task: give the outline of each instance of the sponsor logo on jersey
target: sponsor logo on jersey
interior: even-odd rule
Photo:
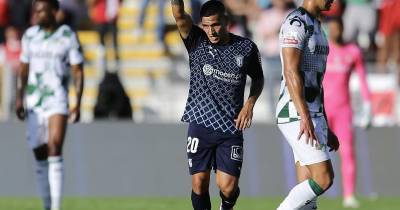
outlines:
[[[192,167],[192,159],[188,159],[189,168],[190,167]]]
[[[243,150],[242,146],[232,146],[231,149],[231,158],[232,160],[241,161],[243,160]]]
[[[203,71],[204,75],[208,76],[212,76],[217,79],[225,82],[238,84],[239,83],[240,83],[242,76],[241,74],[237,74],[224,72],[214,68],[214,67],[209,64],[205,64],[203,67]]]
[[[298,38],[298,34],[300,33],[293,31],[288,31],[290,32],[286,32],[283,37],[283,44],[297,44],[299,43]]]
[[[283,43],[286,44],[298,44],[298,40],[294,37],[287,37],[283,39]]]

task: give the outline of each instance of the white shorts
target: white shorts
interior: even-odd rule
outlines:
[[[327,145],[327,141],[328,129],[325,117],[312,118],[312,119],[317,137],[320,145],[319,147],[311,146],[311,144],[307,144],[305,139],[305,135],[302,136],[300,140],[297,139],[299,134],[300,128],[300,121],[290,122],[291,123],[278,124],[279,129],[281,131],[291,147],[294,155],[295,163],[299,162],[302,166],[306,165],[310,165],[322,162],[330,159]]]
[[[49,136],[48,121],[49,117],[56,114],[67,115],[68,115],[68,111],[66,114],[65,109],[51,109],[53,110],[48,110],[45,112],[36,111],[32,110],[27,110],[26,117],[27,115],[27,140],[29,145],[31,149],[34,149],[48,143]]]

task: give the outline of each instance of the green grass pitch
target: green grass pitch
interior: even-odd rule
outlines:
[[[136,197],[130,198],[69,198],[64,198],[63,206],[63,210],[190,210],[191,208],[190,198],[140,198]],[[282,198],[246,198],[244,197],[239,199],[238,203],[234,210],[275,210]],[[41,210],[41,204],[39,198],[0,198],[0,210]],[[379,198],[375,200],[365,199],[361,199],[361,206],[360,210],[400,210],[400,198]],[[319,210],[341,210],[341,199],[320,199],[319,204]],[[219,206],[219,201],[216,197],[213,201],[213,209],[217,210]]]

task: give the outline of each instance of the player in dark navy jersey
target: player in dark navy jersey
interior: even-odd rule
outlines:
[[[195,210],[211,210],[209,191],[210,172],[212,168],[216,171],[216,182],[219,188],[222,201],[220,208],[224,210],[233,209],[239,194],[238,181],[241,170],[243,158],[243,131],[251,125],[254,105],[263,88],[263,75],[260,60],[259,52],[256,45],[248,39],[229,33],[227,29],[228,22],[224,6],[221,2],[214,0],[206,2],[202,7],[200,12],[201,22],[201,28],[193,24],[191,17],[185,12],[183,0],[171,0],[172,9],[179,31],[189,55],[190,67],[190,85],[189,94],[182,120],[189,123],[187,149],[189,170],[192,177],[192,205]],[[247,76],[251,78],[250,97],[244,103],[244,93]]]

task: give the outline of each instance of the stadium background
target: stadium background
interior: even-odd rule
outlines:
[[[64,9],[71,11],[75,18],[73,23],[76,27],[85,55],[85,87],[82,106],[82,123],[69,126],[65,149],[66,175],[65,194],[70,197],[187,197],[190,190],[190,180],[186,165],[186,125],[179,122],[184,106],[188,89],[188,67],[186,53],[178,34],[173,28],[166,35],[165,41],[171,52],[167,55],[156,35],[159,9],[155,1],[150,2],[146,14],[143,30],[138,36],[137,31],[141,0],[124,0],[121,5],[118,18],[120,59],[118,74],[125,90],[130,99],[133,120],[119,119],[114,115],[100,119],[95,119],[94,112],[99,93],[99,85],[105,74],[105,69],[112,69],[115,64],[111,47],[106,47],[105,54],[110,68],[103,68],[98,34],[90,20],[86,3],[82,0],[64,0]],[[399,115],[397,67],[394,61],[388,63],[388,71],[382,72],[377,69],[376,47],[364,51],[368,73],[368,82],[373,94],[374,127],[370,130],[357,129],[357,157],[359,161],[358,186],[357,192],[362,197],[373,200],[390,197],[400,197],[400,185],[398,181],[400,174],[400,133],[398,129]],[[274,123],[270,101],[264,91],[254,111],[254,127],[246,131],[245,162],[241,184],[244,197],[264,197],[271,198],[283,196],[295,183],[295,179],[290,151]],[[14,198],[36,197],[36,188],[33,167],[33,158],[25,141],[25,125],[14,118],[12,106],[13,90],[13,72],[7,62],[4,47],[0,51],[0,101],[1,106],[0,111],[0,196],[7,199],[0,199],[0,207]],[[357,75],[351,81],[354,107],[360,107],[362,102],[359,95]],[[325,197],[336,198],[340,196],[340,173],[336,173],[338,178],[333,187]],[[167,26],[174,25],[169,6],[169,1],[166,1],[164,18]],[[360,109],[354,108],[356,127],[360,116]],[[338,171],[339,158],[334,154],[335,167]],[[217,196],[216,188],[212,186],[212,195]],[[186,0],[187,9],[191,12],[190,2]],[[371,7],[382,1],[374,1]],[[250,20],[248,28],[254,27]],[[255,5],[249,1],[249,8]]]

